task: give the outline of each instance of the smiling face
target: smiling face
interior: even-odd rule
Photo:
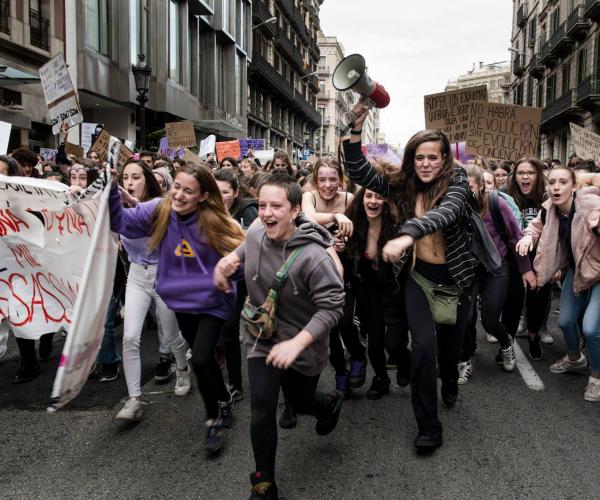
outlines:
[[[175,179],[171,191],[172,198],[171,209],[179,215],[187,215],[192,213],[197,210],[199,204],[208,197],[208,192],[202,193],[200,185],[194,176],[184,172],[179,172]]]
[[[486,192],[490,192],[494,190],[495,188],[495,180],[493,172],[485,171],[483,173],[485,188]]]
[[[547,188],[549,196],[554,204],[560,207],[567,207],[571,202],[573,194],[576,190],[576,186],[573,181],[573,176],[571,172],[564,168],[559,168],[557,169],[552,169],[548,176],[548,183]]]
[[[268,184],[261,187],[259,194],[259,217],[265,228],[265,231],[268,238],[275,241],[281,241],[289,239],[296,232],[296,227],[293,221],[300,212],[300,206],[293,207],[287,197],[285,189],[279,186],[271,185]]]
[[[140,166],[132,163],[125,166],[122,175],[123,186],[130,195],[139,200],[143,198],[146,188],[146,183],[143,170]]]
[[[434,181],[438,176],[443,165],[444,157],[441,150],[441,143],[438,141],[429,141],[421,144],[416,148],[414,161],[416,176],[424,183],[429,183]]]
[[[368,189],[364,192],[363,205],[368,220],[373,220],[377,219],[381,217],[383,212],[383,208],[385,201],[383,197],[377,193]]]
[[[82,165],[74,164],[70,170],[69,177],[71,186],[80,186],[83,190],[87,188],[88,181],[88,177],[87,170]]]
[[[334,199],[342,182],[339,177],[338,171],[334,168],[326,166],[321,166],[318,171],[317,182],[317,189],[321,198],[326,201]]]
[[[239,194],[239,190],[234,190],[229,182],[220,180],[216,180],[218,186],[222,196],[224,204],[228,211],[231,207],[235,201],[235,200]]]
[[[515,174],[515,178],[518,185],[520,189],[524,196],[529,196],[533,191],[536,185],[537,180],[537,172],[535,166],[528,162],[524,162],[519,164],[516,170]]]

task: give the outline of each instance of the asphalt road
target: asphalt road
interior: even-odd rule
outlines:
[[[279,432],[277,479],[283,499],[453,498],[597,498],[600,487],[600,404],[583,401],[586,375],[552,375],[547,367],[562,354],[564,345],[553,313],[550,327],[556,342],[546,349],[543,361],[531,363],[546,388],[539,390],[529,389],[519,371],[507,375],[492,363],[496,349],[480,335],[473,380],[462,388],[455,408],[441,408],[445,445],[428,458],[415,454],[412,443],[416,430],[407,389],[397,387],[384,399],[371,402],[364,397],[368,384],[345,403],[337,429],[325,438],[314,433],[314,418],[301,417],[297,429]],[[6,388],[15,360],[14,348],[0,362],[0,497],[5,498],[171,498],[236,499],[247,498],[253,461],[249,439],[249,402],[247,397],[235,407],[236,422],[220,455],[209,459],[202,449],[204,415],[197,391],[182,399],[170,394],[151,394],[143,422],[128,428],[118,425],[113,418],[125,393],[123,381],[112,384],[87,384],[82,396],[54,415],[43,411],[53,376],[50,364],[36,384]],[[144,393],[159,392],[174,385],[156,386],[149,377],[156,358],[155,332],[147,331],[143,337]],[[331,369],[322,375],[321,386],[328,390],[334,387]],[[525,353],[526,340],[519,340]]]

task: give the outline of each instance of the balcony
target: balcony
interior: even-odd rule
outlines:
[[[577,106],[576,92],[575,94],[572,89],[544,108],[542,112],[541,123],[542,125],[546,125],[551,121],[557,119],[564,119],[565,121],[569,119],[569,117],[576,116],[583,110]]]
[[[596,0],[586,0],[584,6],[585,12],[585,16],[595,22],[600,22],[600,1]]]
[[[525,26],[527,22],[528,12],[528,7],[527,2],[523,2],[518,9],[517,14],[517,26],[521,27],[521,28]]]
[[[30,9],[29,13],[30,33],[30,43],[35,46],[45,50],[49,50],[49,20],[45,18],[36,10]]]
[[[290,103],[293,103],[295,99],[294,90],[290,83],[260,54],[255,54],[248,68],[249,76],[250,76],[257,80],[261,80],[266,86],[283,99]]]
[[[521,54],[514,56],[512,63],[512,71],[515,76],[520,77],[525,73],[525,55]]]
[[[320,87],[318,78],[316,75],[312,75],[307,78],[308,85],[315,93],[319,92]]]
[[[285,57],[293,64],[297,71],[302,72],[304,71],[304,62],[301,54],[299,50],[292,42],[282,30],[275,39],[275,43],[282,52]]]
[[[209,4],[209,0],[188,0],[188,11],[190,15],[214,15],[214,10]]]
[[[529,69],[530,74],[535,78],[539,79],[543,77],[545,70],[544,64],[542,64],[540,54],[535,54],[530,58]]]
[[[557,57],[562,56],[569,52],[572,48],[575,42],[573,38],[567,35],[566,27],[566,23],[562,23],[556,31],[552,35],[549,40],[550,47],[551,53]]]
[[[577,88],[577,104],[583,108],[592,111],[597,107],[600,107],[600,79],[598,79],[598,75],[593,74],[580,82]]]
[[[308,44],[310,40],[304,21],[298,10],[295,6],[293,0],[276,0],[276,1],[280,8],[289,20],[292,25],[300,38],[301,38],[304,44]]]
[[[10,34],[10,0],[0,0],[0,32],[7,33],[5,34]]]
[[[580,5],[576,7],[570,15],[567,20],[567,26],[566,30],[568,36],[578,39],[582,38],[586,36],[587,32],[591,25],[590,21],[585,18],[584,13],[583,6]]]
[[[318,46],[315,42],[311,40],[308,46],[308,50],[310,55],[315,62],[318,62],[320,59],[320,50]]]
[[[266,125],[268,124],[267,117],[268,119],[267,113],[260,107],[256,103],[252,103],[250,107],[249,112],[249,118],[250,118],[263,124]]]
[[[273,17],[264,1],[265,0],[255,0],[252,4],[252,19],[253,25],[258,27],[264,35],[270,38],[275,37],[278,31],[277,23],[266,23],[267,20]]]
[[[541,63],[550,68],[554,67],[556,63],[557,59],[555,55],[551,52],[551,46],[549,42],[544,42],[546,43],[541,44],[541,49],[539,53]]]
[[[319,126],[321,125],[321,115],[319,111],[314,107],[305,99],[303,95],[296,91],[295,92],[295,101],[294,103],[301,113],[304,114],[307,119],[313,122],[314,125]]]

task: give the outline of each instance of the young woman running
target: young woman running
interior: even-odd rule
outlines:
[[[516,219],[507,203],[495,192],[488,193],[484,186],[483,172],[480,167],[468,164],[465,168],[468,177],[471,190],[475,195],[477,203],[480,208],[479,212],[502,260],[502,267],[500,273],[494,275],[482,270],[478,275],[479,295],[481,299],[481,317],[483,328],[499,342],[502,356],[502,365],[505,371],[510,372],[514,370],[515,360],[512,337],[508,334],[500,319],[509,283],[509,272],[507,258],[510,251],[514,252],[524,286],[536,288],[536,281],[529,260],[516,254],[515,245],[522,238],[522,234]],[[474,353],[476,344],[475,338],[476,332],[475,325],[477,313],[473,302],[471,327],[466,330],[463,345],[463,351],[459,365],[459,384],[466,384],[472,375],[473,369],[471,358]],[[498,207],[500,220],[496,220],[491,211],[490,200],[494,196]]]
[[[337,251],[342,251],[346,239],[352,236],[353,230],[353,222],[344,214],[353,198],[352,194],[340,190],[343,178],[343,170],[335,158],[326,158],[316,162],[313,168],[313,177],[316,181],[316,190],[304,193],[302,197],[302,209],[306,217],[323,226],[335,237]],[[366,374],[366,350],[361,341],[359,330],[354,322],[354,318],[356,302],[356,294],[350,279],[345,279],[345,288],[346,296],[344,308],[344,314],[338,326],[331,331],[330,348],[330,361],[335,370],[336,388],[346,394],[352,388],[358,388],[364,385]],[[347,365],[342,340],[350,355],[351,364],[349,372]],[[345,269],[344,277],[348,277],[350,273],[349,261],[343,261]]]
[[[145,317],[152,303],[155,303],[157,322],[162,331],[162,337],[173,353],[177,365],[175,392],[175,396],[185,396],[190,390],[190,374],[185,357],[186,351],[185,342],[179,331],[176,317],[157,293],[155,287],[159,255],[157,250],[150,252],[148,248],[149,237],[132,238],[122,235],[121,240],[129,258],[130,264],[125,291],[125,306],[123,338],[123,365],[129,396],[123,407],[115,417],[120,420],[135,421],[142,419],[143,413],[141,395],[141,373],[140,340]],[[124,167],[119,179],[123,200],[131,206],[161,198],[162,191],[149,166],[144,161],[129,161]]]
[[[567,271],[561,294],[559,323],[565,339],[568,354],[549,367],[552,373],[580,372],[586,369],[589,360],[591,374],[584,395],[585,401],[600,402],[600,188],[588,187],[577,190],[576,178],[572,170],[564,167],[553,167],[548,176],[548,200],[544,202],[542,210],[524,231],[525,237],[516,245],[520,255],[527,255],[536,244],[538,249],[534,262],[538,283],[542,285],[549,283],[556,272],[566,267]],[[579,322],[581,318],[587,349],[588,359],[581,353]]]
[[[156,275],[156,292],[169,308],[175,312],[178,324],[183,336],[192,349],[192,363],[205,406],[207,419],[206,426],[205,448],[212,453],[223,445],[222,428],[232,426],[231,397],[224,383],[221,371],[215,359],[215,348],[224,320],[235,301],[235,294],[227,295],[215,288],[213,282],[214,267],[221,256],[230,252],[244,240],[243,231],[226,211],[217,185],[208,167],[188,164],[176,176],[172,189],[164,199],[157,198],[128,209],[123,208],[115,180],[110,197],[111,229],[129,238],[149,237],[148,250],[158,250],[158,261]]]
[[[470,299],[478,261],[469,251],[466,218],[470,212],[468,201],[470,194],[468,180],[462,168],[454,164],[449,141],[445,135],[436,131],[423,131],[414,135],[406,145],[401,171],[388,181],[373,168],[362,154],[360,138],[363,124],[368,114],[368,107],[361,101],[352,109],[357,117],[350,140],[344,143],[346,164],[350,177],[357,183],[386,197],[392,196],[407,219],[397,232],[401,235],[385,245],[382,252],[384,259],[402,268],[406,263],[412,248],[412,264],[408,264],[403,283],[408,323],[411,334],[411,391],[413,408],[419,431],[414,443],[419,452],[431,451],[442,444],[442,425],[438,418],[437,399],[437,365],[442,381],[441,396],[447,406],[455,405],[458,394],[458,369],[463,333],[469,319]],[[441,304],[439,297],[442,291],[448,299]]]
[[[242,262],[249,295],[249,302],[256,307],[264,303],[275,276],[290,255],[298,249],[302,249],[289,269],[289,275],[282,287],[276,306],[277,323],[270,338],[264,340],[252,336],[242,320],[242,329],[248,357],[248,373],[251,395],[251,439],[256,469],[251,475],[252,499],[278,499],[275,481],[275,465],[277,442],[276,411],[281,387],[296,412],[313,415],[317,418],[315,430],[321,436],[329,433],[336,427],[344,396],[337,390],[327,395],[317,390],[319,376],[327,362],[328,332],[341,318],[344,297],[342,280],[327,250],[331,243],[331,237],[322,227],[300,217],[302,192],[294,178],[284,173],[275,173],[262,184],[259,193],[259,216],[262,223],[253,225],[248,231],[246,243],[221,260],[215,272],[215,279],[219,286],[228,289],[227,278]]]
[[[503,321],[511,335],[515,335],[522,309],[523,297],[525,298],[525,314],[528,331],[529,357],[533,360],[540,360],[543,356],[543,351],[541,345],[540,332],[551,296],[552,283],[548,282],[536,289],[523,287],[513,291],[510,297],[511,302],[510,306],[504,308]],[[516,163],[514,171],[514,179],[509,184],[509,193],[514,199],[522,214],[523,231],[527,228],[528,224],[536,218],[546,198],[546,181],[540,161],[535,158],[523,158]],[[533,263],[536,251],[532,251],[529,256],[531,263]]]

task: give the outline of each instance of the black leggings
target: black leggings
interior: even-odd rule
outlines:
[[[21,359],[21,366],[26,369],[30,370],[35,368],[38,364],[35,346],[35,340],[16,337],[16,341]],[[52,343],[53,339],[54,333],[50,333],[40,336],[40,343]]]
[[[203,314],[175,313],[182,335],[192,350],[192,356],[191,360],[197,379],[198,387],[205,405],[207,420],[215,419],[219,416],[218,407],[218,401],[229,401],[230,395],[224,383],[222,373],[215,359],[215,348],[220,335],[224,320],[213,315]]]
[[[222,332],[225,351],[225,357],[229,384],[237,389],[242,389],[242,380],[240,334],[240,317],[247,294],[245,281],[237,281],[237,293],[236,302],[234,306],[230,311],[228,316],[223,325]]]
[[[405,276],[405,294],[407,317],[412,342],[411,355],[411,398],[414,413],[420,432],[441,431],[442,425],[438,418],[436,356],[442,383],[456,384],[458,377],[458,363],[460,359],[463,333],[468,323],[470,303],[468,296],[460,294],[456,325],[440,325],[435,323],[425,294],[410,276]],[[439,280],[435,281],[429,276],[425,277],[440,284]],[[447,270],[445,265],[438,266]],[[430,267],[439,265],[426,264]]]
[[[308,377],[292,369],[281,370],[265,363],[266,358],[248,358],[247,365],[251,396],[251,440],[256,467],[256,471],[267,472],[274,478],[277,441],[277,435],[276,414],[280,388],[284,389],[288,402],[297,413],[314,415],[318,416],[327,412],[330,408],[331,402],[325,394],[316,390],[319,379],[319,375]]]
[[[344,345],[349,353],[352,361],[365,361],[366,350],[360,338],[360,330],[354,322],[354,318],[356,299],[356,295],[351,284],[345,283],[345,299],[343,316],[337,326],[331,329],[330,334],[330,354],[329,359],[337,375],[344,375],[347,371],[347,366],[344,351]]]

